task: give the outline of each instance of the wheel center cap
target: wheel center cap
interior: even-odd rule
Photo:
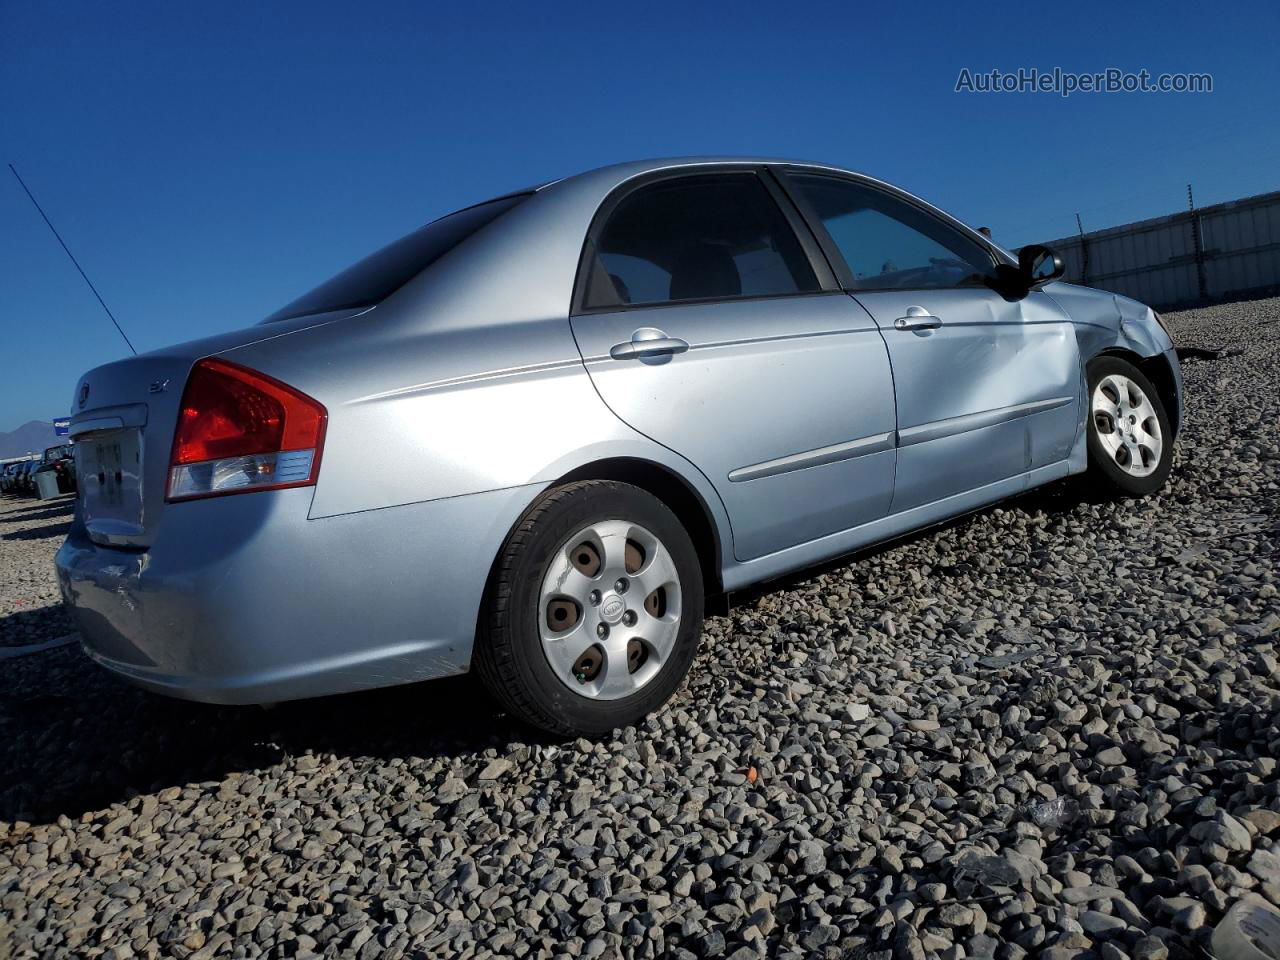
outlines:
[[[610,594],[602,602],[600,608],[601,619],[611,625],[617,624],[622,618],[626,610],[626,604],[622,597],[615,594]]]

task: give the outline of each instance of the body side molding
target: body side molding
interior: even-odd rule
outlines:
[[[1004,423],[1061,407],[1073,402],[1073,397],[1058,397],[1044,400],[998,408],[931,422],[898,431],[898,446],[902,447],[934,440]]]
[[[894,446],[892,433],[882,433],[846,442],[823,447],[735,469],[727,475],[731,482],[743,482],[811,467],[828,464],[888,450]]]

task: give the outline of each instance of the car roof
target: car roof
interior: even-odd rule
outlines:
[[[938,208],[891,183],[846,168],[806,160],[764,156],[704,155],[644,159],[603,166],[528,189],[525,199],[402,286],[377,307],[384,324],[401,323],[418,328],[426,319],[435,330],[489,327],[539,321],[551,316],[568,315],[585,239],[598,210],[613,191],[634,179],[657,173],[720,166],[789,166],[856,177],[909,197],[948,220],[954,220]]]
[[[534,193],[578,192],[589,205],[598,205],[609,193],[629,180],[667,171],[694,170],[700,167],[737,165],[746,166],[782,166],[854,177],[907,197],[929,210],[972,231],[968,226],[931,202],[898,185],[861,171],[828,163],[796,158],[734,155],[699,155],[638,160],[606,165],[536,187]]]
[[[662,157],[620,162],[599,167],[543,184],[535,188],[535,192],[572,186],[581,187],[595,186],[603,182],[612,182],[615,186],[633,178],[655,173],[710,166],[737,165],[783,165],[827,170],[876,180],[866,174],[832,165],[793,158],[739,155],[690,155],[688,156]]]

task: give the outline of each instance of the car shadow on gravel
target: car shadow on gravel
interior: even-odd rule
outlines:
[[[71,633],[74,628],[66,608],[60,602],[46,606],[16,611],[0,616],[0,648],[34,644]]]
[[[1108,502],[1106,497],[1093,497],[1088,488],[1072,477],[947,520],[936,525],[915,530],[893,539],[876,543],[851,553],[733,592],[732,607],[746,606],[767,595],[792,589],[807,582],[855,564],[860,560],[932,539],[947,531],[965,526],[995,509],[1016,510],[1028,513],[1042,512],[1052,516],[1070,513],[1081,505]]]
[[[23,529],[0,533],[0,539],[15,541],[30,541],[65,537],[69,531],[72,522],[68,519],[65,523],[61,523]]]
[[[167,787],[222,780],[231,775],[278,764],[307,753],[371,762],[478,754],[491,746],[502,752],[516,743],[538,742],[538,736],[506,717],[472,677],[466,676],[348,695],[281,704],[273,708],[223,707],[178,701],[130,687],[89,662],[76,646],[6,662],[6,672],[21,664],[29,673],[24,679],[0,678],[0,821],[52,822],[62,815],[70,818]]]
[[[73,495],[61,495],[55,498],[43,500],[32,500],[19,509],[8,513],[9,518],[16,516],[25,519],[31,519],[33,515],[47,513],[51,515],[64,514],[70,516],[74,511],[77,498]]]
[[[0,517],[0,523],[30,522],[34,520],[44,519],[46,514],[50,518],[63,515],[70,516],[74,510],[75,497],[68,496],[62,499],[54,500],[34,500],[15,509],[7,511]]]

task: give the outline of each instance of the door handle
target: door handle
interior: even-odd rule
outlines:
[[[634,332],[630,340],[616,344],[610,350],[610,356],[614,359],[638,359],[683,353],[689,349],[689,343],[683,339],[670,337],[664,332],[655,328],[640,328]]]
[[[906,310],[906,316],[898,318],[894,322],[895,329],[902,330],[911,330],[932,329],[940,327],[942,323],[941,319],[930,314],[927,309],[919,306],[909,306]]]

